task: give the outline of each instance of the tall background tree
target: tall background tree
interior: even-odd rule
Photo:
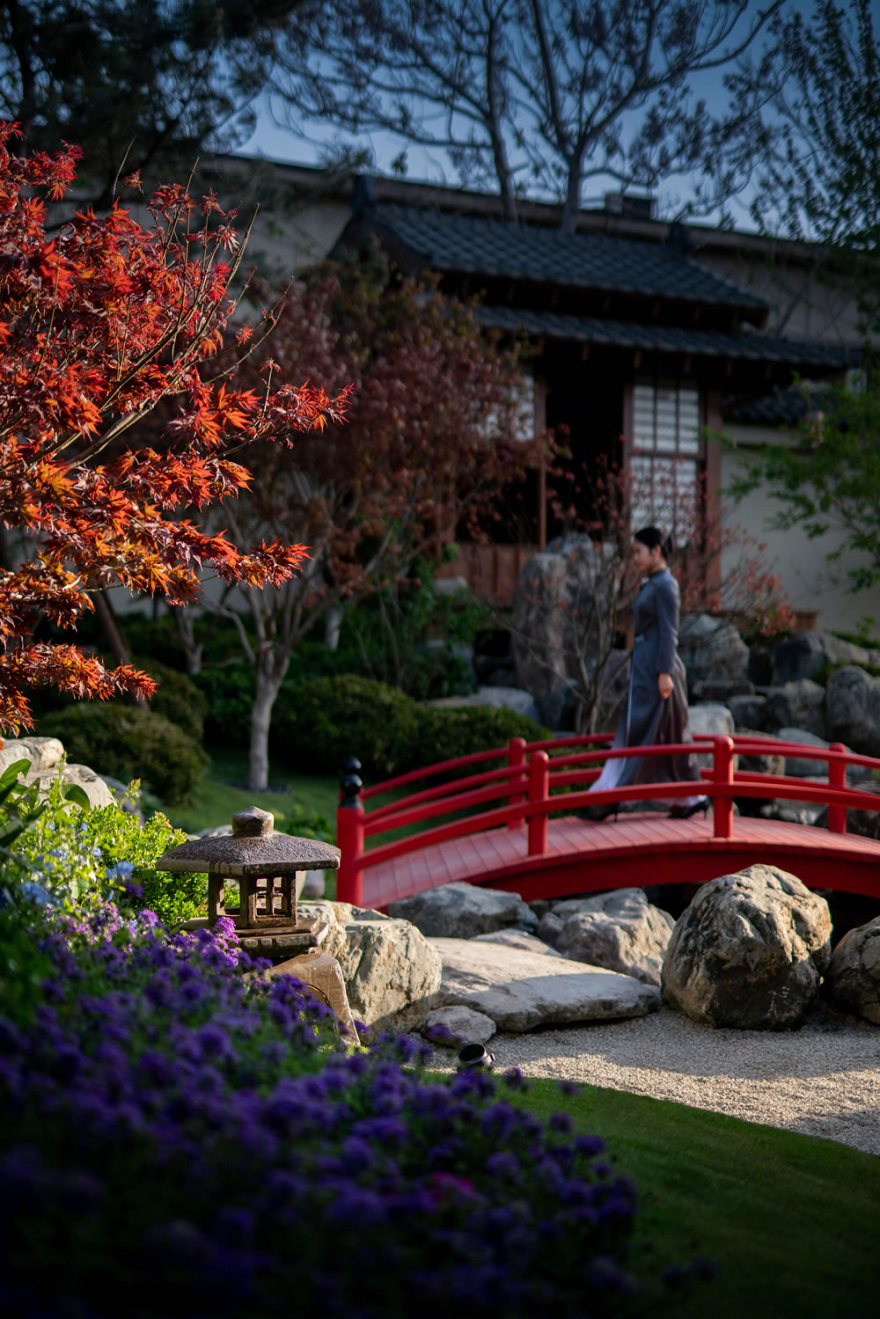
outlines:
[[[245,497],[218,513],[237,548],[258,540],[304,543],[309,550],[302,572],[274,588],[243,593],[231,583],[219,597],[205,597],[206,608],[233,621],[254,677],[255,695],[251,720],[249,787],[264,790],[268,781],[268,738],[272,709],[297,644],[333,610],[350,606],[380,586],[394,586],[411,574],[415,561],[438,553],[457,527],[486,513],[501,486],[515,481],[537,457],[532,409],[525,415],[516,390],[520,364],[516,350],[501,350],[481,333],[471,308],[439,296],[431,283],[401,279],[376,253],[371,261],[326,265],[289,291],[271,338],[238,374],[240,386],[255,388],[267,380],[320,380],[330,391],[354,383],[346,424],[301,436],[293,449],[262,445],[248,456],[255,481]],[[200,645],[190,613],[179,617],[192,667]]]
[[[800,526],[811,539],[835,532],[838,546],[830,554],[831,565],[850,559],[842,579],[854,593],[880,583],[880,374],[875,356],[880,318],[880,53],[870,0],[852,0],[840,9],[829,0],[818,0],[810,15],[793,12],[775,20],[774,82],[778,88],[769,107],[783,131],[762,169],[751,212],[764,233],[771,236],[811,240],[814,245],[808,276],[844,288],[854,304],[866,356],[862,379],[807,398],[808,410],[793,446],[773,443],[752,457],[730,491],[740,499],[761,486],[768,487],[780,506],[775,525],[785,528]],[[787,309],[792,313],[802,292],[796,289]]]
[[[297,8],[301,0],[227,0],[222,6],[205,0],[0,0],[0,118],[20,122],[28,149],[55,150],[61,141],[77,142],[84,150],[85,166],[78,196],[101,208],[108,203],[122,162],[125,172],[141,170],[144,178],[173,177],[182,165],[186,171],[204,149],[234,149],[251,135],[255,122],[254,104],[271,71],[276,30]]]
[[[306,0],[279,32],[270,99],[278,120],[302,135],[330,125],[357,142],[375,131],[394,135],[403,147],[397,165],[404,170],[407,146],[418,145],[447,161],[461,184],[499,191],[507,218],[516,219],[518,197],[558,199],[562,228],[572,230],[587,187],[598,180],[622,190],[655,187],[687,174],[695,196],[677,208],[678,215],[713,212],[743,190],[763,141],[755,134],[767,96],[768,51],[729,82],[730,104],[719,115],[691,92],[689,80],[701,73],[731,74],[785,1],[771,0],[760,11],[747,0],[638,0],[360,0]]]

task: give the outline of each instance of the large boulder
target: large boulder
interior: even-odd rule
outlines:
[[[568,626],[560,601],[564,598],[567,564],[561,555],[543,552],[533,556],[522,568],[515,588],[512,645],[517,682],[538,700],[553,691],[567,677],[566,652]]]
[[[373,1030],[413,1030],[422,1028],[434,1004],[440,985],[442,965],[436,950],[410,922],[342,903],[316,901],[299,904],[299,913],[326,921],[330,928],[320,950],[339,961],[352,1013]]]
[[[443,971],[437,1006],[456,1004],[469,1007],[490,1017],[499,1031],[522,1032],[548,1025],[643,1016],[660,1008],[660,991],[633,978],[596,967],[589,968],[568,959],[526,952],[483,941],[438,938],[429,941],[442,958]]]
[[[845,1011],[853,1012],[880,1026],[880,916],[865,925],[849,930],[834,949],[825,976],[825,988],[834,1004]]]
[[[689,906],[676,923],[662,968],[662,990],[665,1001],[693,1020],[710,1026],[750,1029],[785,1029],[799,1026],[817,994],[830,956],[831,920],[827,902],[809,890],[795,876],[773,866],[754,865],[739,873],[722,876],[699,888]]]
[[[818,680],[827,673],[829,665],[839,664],[860,665],[880,665],[880,651],[867,649],[842,640],[830,633],[818,631],[806,631],[779,642],[773,648],[771,658],[771,682],[775,687],[805,679]]]
[[[778,739],[757,729],[749,727],[738,727],[737,732],[743,736],[759,737],[771,744],[765,752],[748,755],[738,754],[738,768],[743,771],[758,773],[781,775],[785,773],[786,760],[784,754],[773,750],[771,742]]]
[[[488,942],[523,951],[541,955],[558,957],[563,955],[538,937],[521,929],[510,927],[475,936],[471,942]]]
[[[774,732],[782,728],[794,727],[802,729],[823,739],[827,733],[825,689],[810,679],[801,679],[776,688],[767,688],[764,693],[767,701],[764,711],[764,726],[770,731]]]
[[[452,882],[388,904],[389,915],[410,921],[425,935],[430,937],[469,938],[513,925],[519,920],[522,901],[518,894],[481,887],[464,882]]]
[[[692,735],[703,735],[707,734],[727,736],[732,736],[734,732],[734,721],[730,711],[725,704],[707,702],[690,705],[688,711],[688,721]],[[696,762],[699,767],[712,767],[714,759],[712,748],[696,756]]]
[[[618,890],[580,901],[575,911],[565,912],[563,903],[554,912],[565,921],[555,941],[555,948],[566,957],[633,977],[648,984],[659,986],[662,964],[674,924],[672,916],[647,902],[644,890],[634,888]]]
[[[513,687],[482,686],[474,693],[431,700],[426,704],[438,708],[455,708],[479,706],[508,709],[540,723],[540,711],[533,697],[528,691]]]
[[[880,756],[880,681],[856,666],[845,666],[830,675],[826,690],[826,715],[828,736],[834,741],[842,741],[864,755]]]
[[[767,697],[759,692],[752,695],[736,695],[728,697],[725,702],[732,715],[737,730],[754,732],[765,729]]]
[[[519,686],[531,692],[539,704],[566,679],[579,681],[581,657],[587,660],[606,655],[612,646],[617,623],[614,610],[616,594],[614,566],[616,547],[596,544],[587,536],[578,534],[552,541],[544,551],[532,557],[522,569],[515,588],[512,633],[514,659]]]
[[[877,810],[846,808],[846,828],[849,833],[864,837],[880,840],[880,800],[878,800]],[[853,785],[860,791],[880,797],[880,783],[873,781],[863,781]],[[816,827],[827,828],[827,807],[823,807],[814,820]]]
[[[697,684],[710,681],[716,682],[735,683],[748,679],[749,650],[736,628],[732,624],[705,614],[694,614],[683,617],[679,631],[679,654],[687,670],[689,687],[692,692]]]
[[[450,1005],[433,1009],[428,1015],[423,1034],[432,1042],[456,1048],[463,1044],[470,1043],[486,1044],[496,1032],[495,1022],[483,1013],[460,1005]]]
[[[64,757],[64,747],[59,739],[50,737],[34,737],[5,740],[0,750],[0,774],[12,763],[24,759],[31,761],[31,771],[35,773],[40,771],[54,769]]]
[[[61,765],[65,752],[62,741],[53,737],[33,737],[6,740],[0,750],[0,774],[13,763],[23,760],[31,761],[31,766],[24,779],[25,784],[38,783],[41,794],[47,794],[52,782],[60,776],[64,783],[80,787],[85,793],[92,809],[113,804],[118,798],[105,778],[86,766],[75,764]],[[120,784],[123,791],[119,796],[124,796],[124,785]]]
[[[821,759],[813,759],[802,756],[790,755],[786,757],[784,773],[790,776],[828,779],[828,762]],[[783,727],[778,730],[777,736],[782,741],[799,743],[804,746],[826,751],[830,745],[828,741],[802,728],[792,727]],[[870,775],[870,771],[858,766],[849,766],[847,770],[848,781],[853,784]],[[845,746],[845,750],[852,749]]]
[[[87,766],[75,764],[66,764],[61,769],[55,768],[28,775],[26,782],[36,781],[40,783],[42,792],[48,792],[51,781],[59,775],[65,784],[79,786],[88,797],[90,809],[95,809],[113,804],[117,799],[103,777]]]

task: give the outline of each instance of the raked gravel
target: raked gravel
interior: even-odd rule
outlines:
[[[724,1113],[741,1119],[831,1139],[880,1157],[880,1026],[819,1007],[800,1030],[787,1033],[702,1027],[665,1006],[658,1012],[642,1018],[545,1029],[523,1034],[499,1033],[488,1042],[498,1073],[516,1066],[527,1076],[553,1078],[638,1093]],[[453,1070],[456,1053],[437,1048],[429,1065],[438,1070]]]

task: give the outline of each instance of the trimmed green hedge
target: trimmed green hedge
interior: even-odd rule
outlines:
[[[208,767],[209,759],[193,739],[168,719],[137,706],[116,702],[83,703],[49,715],[39,721],[38,735],[57,737],[62,741],[70,762],[86,764],[98,772],[125,780],[136,777],[167,806],[184,804]]]
[[[419,741],[419,706],[414,700],[392,686],[354,675],[341,675],[337,677],[322,677],[299,685],[293,694],[281,693],[274,707],[270,737],[273,754],[295,767],[319,773],[339,773],[350,756],[356,755],[362,764],[362,773],[372,779],[386,778],[409,768],[413,749]]]
[[[549,737],[550,733],[532,720],[506,709],[490,707],[436,708],[420,704],[397,689],[356,675],[320,678],[301,684],[288,700],[281,694],[273,712],[271,742],[273,755],[296,769],[318,773],[340,773],[352,754],[360,760],[364,779],[376,781],[441,761],[504,745],[511,737],[522,736],[529,742]]]

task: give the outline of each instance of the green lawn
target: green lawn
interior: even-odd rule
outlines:
[[[570,1113],[579,1132],[602,1135],[618,1167],[636,1180],[641,1206],[633,1249],[633,1264],[681,1262],[699,1255],[717,1263],[719,1276],[688,1291],[654,1299],[634,1311],[658,1319],[815,1319],[876,1311],[880,1285],[880,1253],[875,1232],[880,1206],[880,1159],[837,1143],[741,1121],[699,1109],[607,1089],[583,1087],[572,1097],[561,1094],[555,1081],[534,1080],[522,1102],[541,1119],[558,1110]]]
[[[282,818],[296,807],[320,813],[328,820],[334,833],[339,792],[339,778],[332,775],[307,775],[287,770],[273,761],[270,772],[270,780],[276,789],[283,785],[283,789],[264,793],[254,792],[240,785],[246,783],[248,774],[247,754],[242,751],[207,748],[212,760],[210,770],[194,792],[190,805],[164,808],[172,823],[191,832],[228,823],[232,813],[255,804]],[[391,832],[377,840],[382,843],[433,827],[467,813],[460,811]],[[382,804],[405,796],[426,786],[420,782],[392,791],[380,799]],[[367,846],[375,845],[368,838]]]

